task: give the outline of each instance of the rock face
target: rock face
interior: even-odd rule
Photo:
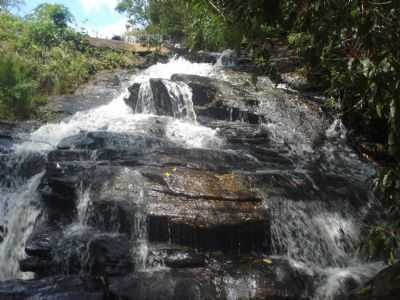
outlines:
[[[76,275],[74,276],[62,276],[47,278],[42,280],[10,282],[4,282],[0,283],[0,300],[26,300],[30,299],[51,300],[100,300],[104,299],[104,294],[102,290],[103,283],[99,280],[87,276],[81,277]]]
[[[41,113],[45,120],[61,120],[66,117],[72,116],[73,114],[106,104],[110,102],[129,84],[130,72],[123,70],[117,71],[104,71],[97,74],[94,79],[78,88],[72,95],[53,96],[48,100],[48,104],[41,109]]]
[[[358,160],[350,165],[347,159],[351,150],[344,148],[338,139],[329,140],[325,135],[329,122],[317,104],[299,95],[292,95],[278,89],[266,78],[259,78],[257,83],[250,74],[227,71],[229,81],[193,75],[177,74],[170,79],[152,79],[148,82],[154,110],[141,124],[139,117],[134,131],[119,132],[110,130],[81,131],[62,140],[40,165],[46,167],[39,189],[43,214],[25,245],[26,258],[20,261],[20,270],[36,273],[35,281],[12,281],[0,283],[0,299],[169,299],[173,300],[186,299],[274,299],[279,300],[312,299],[318,277],[287,258],[286,254],[302,262],[315,261],[323,267],[343,266],[354,250],[356,228],[349,231],[336,224],[344,217],[341,210],[363,223],[362,199],[367,198],[368,191],[362,186],[370,169]],[[179,116],[187,121],[177,125],[204,130],[204,125],[222,142],[201,147],[188,146],[179,140],[179,131],[170,128]],[[125,101],[135,112],[141,104],[141,84],[133,84],[129,89],[130,95]],[[191,107],[185,103],[187,94],[177,93],[190,87]],[[191,112],[198,118],[189,118]]]
[[[344,299],[365,300],[379,299],[386,300],[394,300],[400,298],[400,261],[392,266],[385,269],[379,273],[361,288],[354,291],[347,297]]]

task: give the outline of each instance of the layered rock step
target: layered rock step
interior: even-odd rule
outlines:
[[[365,170],[357,162],[338,175],[347,161],[336,155],[337,148],[325,150],[327,122],[318,106],[296,95],[289,95],[275,87],[267,77],[254,82],[250,74],[233,74],[229,82],[199,76],[176,74],[170,80],[153,78],[143,84],[134,84],[130,89],[131,94],[125,101],[134,111],[152,113],[137,121],[133,132],[109,132],[106,128],[92,132],[82,131],[61,141],[56,149],[48,154],[45,173],[39,187],[44,213],[26,245],[27,258],[20,262],[21,270],[34,272],[37,280],[22,285],[17,299],[36,299],[44,288],[50,291],[47,299],[93,299],[175,299],[311,299],[316,288],[314,283],[321,279],[302,264],[283,257],[289,253],[306,262],[310,259],[327,267],[346,263],[347,255],[354,250],[353,236],[334,222],[345,214],[357,217],[362,222],[362,200],[368,197],[364,188]],[[194,147],[177,139],[171,123],[183,121],[175,118],[185,119],[185,126],[206,125],[218,139],[218,143]],[[0,296],[8,297],[13,283],[0,284]],[[338,204],[345,208],[345,213],[338,212]],[[48,285],[39,279],[48,278]]]
[[[150,242],[167,242],[188,246],[195,249],[235,251],[248,250],[262,250],[268,243],[268,211],[261,196],[257,191],[251,176],[234,172],[228,162],[234,163],[229,154],[224,157],[223,151],[209,150],[209,158],[217,155],[223,158],[220,166],[214,164],[215,171],[209,170],[207,161],[201,161],[201,156],[196,159],[182,155],[185,151],[178,151],[165,162],[165,152],[170,145],[154,138],[147,139],[142,136],[122,136],[111,134],[108,141],[119,138],[121,144],[135,144],[138,148],[142,142],[147,145],[147,152],[131,150],[124,153],[126,159],[113,161],[88,159],[95,157],[94,153],[103,150],[112,150],[111,147],[100,147],[106,133],[88,134],[88,142],[82,143],[83,136],[72,138],[76,143],[67,147],[67,141],[60,143],[60,149],[49,154],[46,175],[40,187],[43,200],[48,209],[48,223],[56,223],[64,219],[66,223],[82,222],[104,232],[117,232],[127,235],[133,239],[141,230],[145,231]],[[141,215],[145,216],[145,228],[138,228],[138,219]],[[82,208],[84,193],[90,198],[86,208]],[[91,142],[99,145],[100,149],[87,149],[93,147]]]

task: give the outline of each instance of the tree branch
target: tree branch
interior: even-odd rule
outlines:
[[[207,1],[221,17],[222,17],[225,22],[226,20],[225,15],[223,13],[221,9],[219,9],[217,5],[211,0],[207,0]]]

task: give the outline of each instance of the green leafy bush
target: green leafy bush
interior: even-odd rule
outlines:
[[[42,4],[32,14],[25,18],[18,17],[6,12],[0,12],[0,71],[1,75],[0,82],[0,118],[5,119],[20,119],[32,117],[36,112],[39,105],[45,103],[46,96],[51,95],[71,92],[80,84],[86,81],[95,73],[101,70],[127,66],[126,53],[107,49],[98,49],[90,46],[86,35],[76,31],[68,26],[73,17],[63,5]]]
[[[33,76],[32,69],[28,62],[22,59],[16,55],[4,54],[0,56],[0,116],[3,118],[24,118],[29,116],[36,104],[40,102],[41,97],[39,95],[39,83],[32,79]]]

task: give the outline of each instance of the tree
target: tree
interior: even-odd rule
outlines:
[[[30,16],[31,19],[40,21],[45,22],[50,22],[60,28],[67,28],[69,23],[73,23],[73,16],[67,7],[63,5],[57,4],[51,4],[45,3],[39,5],[35,8],[33,12]]]
[[[4,11],[3,10],[7,11],[13,8],[17,8],[24,4],[25,2],[22,0],[0,0],[0,11]]]
[[[131,25],[132,24],[136,24],[144,26],[149,24],[149,14],[148,12],[150,3],[154,1],[148,0],[120,0],[116,8],[117,11],[122,14],[126,14],[130,20]]]

